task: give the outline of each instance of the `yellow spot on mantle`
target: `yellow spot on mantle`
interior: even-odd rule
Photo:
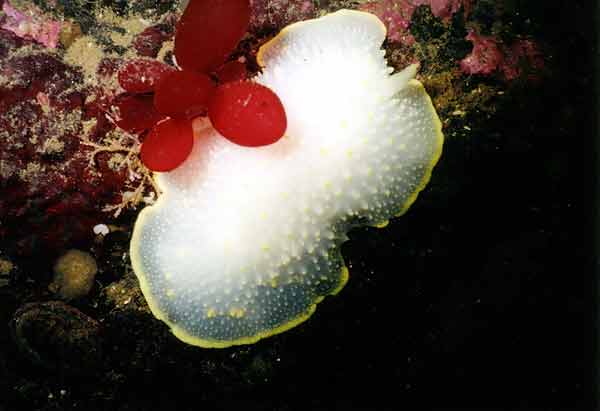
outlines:
[[[206,318],[214,318],[217,314],[215,309],[211,308],[207,310],[206,314]]]
[[[245,314],[245,310],[246,309],[233,307],[229,311],[229,316],[235,318],[242,318]]]

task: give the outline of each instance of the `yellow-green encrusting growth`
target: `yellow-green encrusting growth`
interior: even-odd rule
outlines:
[[[320,18],[291,25],[259,50],[258,59],[264,70],[255,80],[273,89],[282,100],[289,121],[285,137],[273,145],[251,149],[233,145],[209,126],[197,130],[192,154],[177,170],[156,176],[163,193],[155,205],[145,208],[137,219],[131,244],[131,260],[144,294],[154,315],[169,325],[176,336],[187,343],[204,347],[222,347],[251,343],[286,330],[306,320],[325,296],[339,292],[349,278],[339,250],[348,230],[359,225],[384,226],[389,218],[403,213],[426,184],[442,150],[441,125],[428,95],[415,77],[415,65],[393,75],[380,48],[385,37],[385,27],[373,14],[344,10]]]

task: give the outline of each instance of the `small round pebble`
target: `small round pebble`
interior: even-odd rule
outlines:
[[[89,253],[75,249],[71,249],[63,255],[59,257],[54,266],[54,276],[53,281],[48,288],[63,300],[70,300],[80,298],[86,296],[92,288],[97,271],[97,265],[95,259]]]

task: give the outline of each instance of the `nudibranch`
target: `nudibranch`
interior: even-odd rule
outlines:
[[[274,144],[258,147],[243,147],[224,138],[210,125],[196,127],[192,152],[182,165],[170,172],[155,175],[162,193],[155,204],[142,210],[135,225],[130,250],[132,264],[153,315],[166,323],[180,340],[193,345],[218,348],[251,343],[289,329],[308,319],[324,296],[336,294],[347,283],[348,273],[339,250],[348,230],[359,225],[384,226],[390,218],[404,213],[427,183],[442,150],[443,138],[440,122],[431,101],[420,82],[415,79],[415,64],[393,75],[381,48],[387,31],[377,16],[363,12],[343,10],[289,26],[260,48],[257,57],[263,71],[253,80],[272,89],[280,98],[287,115],[286,135]]]

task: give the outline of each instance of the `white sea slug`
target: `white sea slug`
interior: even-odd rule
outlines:
[[[146,207],[138,216],[131,243],[131,260],[143,292],[154,315],[169,325],[177,337],[188,343],[204,347],[221,347],[254,343],[260,339],[290,329],[308,318],[325,295],[336,294],[349,278],[339,250],[349,228],[361,225],[384,226],[389,218],[404,213],[428,181],[441,152],[443,138],[439,120],[428,95],[415,77],[416,65],[392,75],[381,48],[386,32],[381,20],[368,13],[344,10],[323,17],[290,25],[258,51],[258,60],[264,71],[254,79],[276,91],[285,108],[289,125],[284,137],[275,144],[258,148],[239,147],[221,136],[210,126],[196,132],[193,152],[177,170],[155,176],[163,192],[154,206]]]

